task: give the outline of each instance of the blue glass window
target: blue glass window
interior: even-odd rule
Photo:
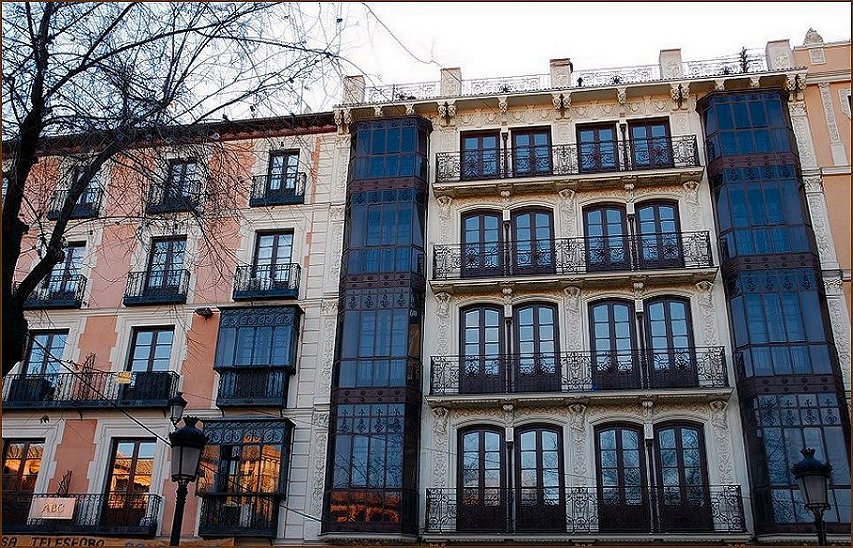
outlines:
[[[295,367],[296,346],[299,322],[300,308],[293,306],[267,307],[222,310],[221,315],[215,362],[215,367]]]

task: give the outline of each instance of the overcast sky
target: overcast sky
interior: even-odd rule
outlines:
[[[360,4],[347,4],[343,8],[345,31],[343,38],[344,53],[379,83],[405,83],[439,79],[439,66],[461,66],[464,79],[547,73],[549,58],[570,57],[576,70],[657,63],[660,49],[681,48],[684,60],[708,59],[737,53],[742,47],[763,49],[768,40],[789,39],[793,46],[801,45],[807,29],[814,27],[826,41],[850,40],[851,4],[847,2],[748,3],[495,3],[390,3],[367,3],[402,43],[398,45],[389,33],[368,16],[366,8]]]

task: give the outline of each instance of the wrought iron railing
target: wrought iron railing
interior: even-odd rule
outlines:
[[[525,488],[514,489],[498,488],[426,489],[425,533],[462,533],[583,534],[680,533],[729,534],[745,532],[744,508],[740,485],[698,485],[677,487],[620,486],[609,487]]]
[[[292,368],[276,367],[222,367],[217,369],[220,376],[216,405],[220,407],[247,406],[267,406],[282,407],[286,406],[289,377],[293,372]]]
[[[548,393],[594,392],[608,390],[692,388],[703,389],[724,388],[729,386],[725,356],[723,347],[692,347],[656,351],[612,352],[582,352],[506,354],[467,356],[433,356],[431,360],[430,393],[436,396],[467,394],[513,394],[539,392]]]
[[[411,534],[417,533],[417,518],[418,496],[416,491],[409,489],[375,489],[351,487],[347,488],[326,490],[325,499],[322,532],[381,532]]]
[[[709,232],[679,232],[669,233],[559,239],[442,245],[435,245],[433,256],[433,280],[475,278],[516,277],[542,275],[568,275],[623,271],[639,271],[669,269],[696,269],[713,267]]]
[[[266,265],[250,265],[238,266],[236,271],[233,289],[233,299],[238,300],[272,298],[298,298],[301,267],[298,263],[287,263],[289,264]]]
[[[71,519],[32,519],[28,517],[31,506],[43,503],[54,503],[58,495],[41,493],[3,492],[2,497],[3,508],[2,529],[4,534],[92,534],[122,536],[153,536],[157,534],[158,522],[162,500],[161,496],[149,494],[67,494],[60,498],[71,499],[62,503],[74,505]]]
[[[154,270],[129,272],[123,303],[127,306],[153,304],[168,304],[185,303],[189,285],[190,272],[186,270]]]
[[[88,218],[97,217],[99,213],[103,197],[103,190],[100,188],[86,188],[78,199],[71,213],[70,219]],[[50,208],[47,212],[47,217],[50,221],[58,219],[63,208],[69,192],[68,190],[57,190],[54,194],[52,199]]]
[[[304,203],[307,175],[303,172],[296,172],[271,179],[268,175],[252,176],[252,187],[249,205],[253,207],[298,204]]]
[[[8,375],[2,379],[3,408],[9,409],[47,408],[60,409],[74,409],[124,407],[143,407],[166,408],[169,404],[169,399],[175,395],[178,384],[178,373],[169,371],[131,372],[115,372],[81,371],[77,373],[64,373],[33,375]]]
[[[73,275],[64,273],[57,275],[48,275],[25,300],[24,309],[79,308],[82,304],[87,282],[86,277],[78,274]]]
[[[696,167],[700,166],[696,135],[665,137],[584,143],[465,150],[460,152],[444,152],[436,154],[436,183],[512,178],[520,178],[614,172],[627,172],[645,170]]]
[[[200,514],[198,530],[199,536],[206,537],[226,536],[231,537],[260,537],[275,538],[277,535],[279,506],[283,496],[277,493],[220,493],[202,492]]]
[[[470,96],[495,95],[575,88],[611,86],[662,81],[669,79],[694,79],[730,75],[765,72],[769,70],[764,53],[761,49],[752,49],[745,52],[712,59],[682,62],[679,68],[684,77],[672,77],[661,73],[660,65],[646,65],[584,69],[572,71],[570,81],[553,81],[550,74],[542,74],[461,80],[450,95],[447,90],[442,90],[440,81],[432,81],[402,84],[394,84],[366,87],[363,103],[373,104],[427,100],[444,96]]]
[[[169,183],[152,184],[149,191],[148,199],[146,203],[146,213],[151,214],[192,211],[197,211],[201,204],[202,200],[201,182],[197,180],[185,181],[182,188],[176,188]]]

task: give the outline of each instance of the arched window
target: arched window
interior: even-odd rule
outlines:
[[[633,302],[618,300],[608,300],[591,303],[589,308],[590,324],[590,337],[592,348],[593,388],[602,390],[611,389],[641,388],[640,372],[636,358],[635,316]]]
[[[515,308],[515,352],[514,384],[517,392],[546,391],[559,391],[561,386],[561,374],[559,356],[559,330],[556,306],[548,304],[526,304]]]
[[[493,531],[503,526],[507,516],[507,501],[505,453],[503,433],[500,429],[480,426],[464,430],[459,432],[457,494],[457,529],[461,531]]]
[[[648,300],[645,305],[645,322],[647,353],[647,371],[649,386],[653,388],[669,388],[698,386],[698,377],[689,300],[675,297],[663,297]]]
[[[637,237],[639,267],[644,269],[655,268],[679,268],[683,266],[684,256],[681,240],[677,206],[674,202],[651,202],[638,205],[636,211]]]
[[[520,429],[516,443],[516,498],[518,531],[535,531],[564,532],[566,528],[566,517],[563,472],[562,432],[558,428],[547,426],[538,426]]]
[[[599,527],[602,532],[624,532],[649,530],[649,496],[646,477],[646,462],[643,443],[643,432],[640,426],[624,424],[609,424],[596,428],[597,482],[599,517]]]
[[[658,509],[662,529],[668,532],[691,531],[691,530],[708,531],[713,529],[712,517],[703,434],[701,425],[677,423],[665,423],[655,426],[655,459]]]
[[[502,230],[502,216],[499,212],[487,211],[480,211],[465,215],[462,219],[463,226],[461,268],[463,277],[497,276],[502,273],[504,251]]]
[[[630,259],[628,251],[628,234],[624,207],[620,205],[602,204],[584,209],[584,223],[586,254],[586,267],[588,271],[628,270],[630,266]]]
[[[503,317],[503,308],[491,305],[478,305],[462,309],[460,316],[460,346],[462,353],[460,357],[459,388],[460,393],[498,393],[503,391],[506,385],[505,355]]]
[[[547,273],[554,272],[555,264],[553,223],[551,211],[540,209],[527,209],[513,212],[512,217],[513,239],[513,266],[517,274]]]

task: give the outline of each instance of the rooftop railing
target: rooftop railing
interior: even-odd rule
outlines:
[[[681,62],[679,67],[684,77],[667,78],[662,75],[659,65],[645,65],[583,69],[571,72],[570,86],[559,85],[551,80],[551,74],[541,74],[473,79],[464,79],[458,82],[458,92],[451,95],[461,97],[505,94],[565,89],[598,87],[672,80],[705,78],[710,77],[765,72],[769,69],[763,50],[747,50],[746,55],[736,54],[711,59]],[[442,97],[441,83],[437,81],[369,86],[365,87],[364,100],[358,103],[374,104],[395,102],[418,101]]]

